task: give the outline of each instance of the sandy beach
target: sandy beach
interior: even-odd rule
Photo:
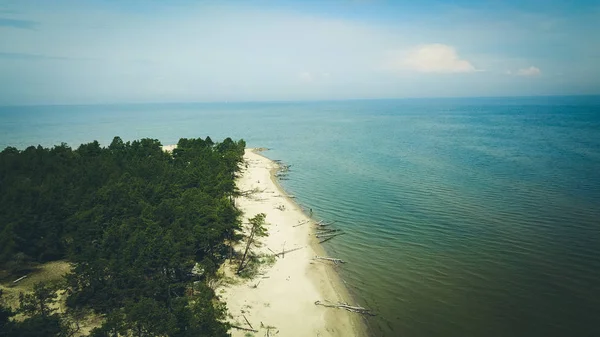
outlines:
[[[262,246],[253,249],[258,253],[270,254],[296,248],[301,248],[277,258],[273,265],[263,267],[258,275],[251,280],[234,277],[235,281],[219,286],[216,293],[227,305],[231,322],[236,325],[257,330],[256,336],[311,336],[366,336],[366,329],[359,314],[336,308],[329,308],[315,305],[315,301],[346,302],[352,304],[348,293],[331,262],[314,260],[315,255],[323,256],[324,252],[314,237],[314,223],[300,208],[279,186],[274,175],[278,167],[276,163],[258,153],[252,149],[247,149],[244,156],[247,165],[237,183],[240,191],[257,190],[251,196],[237,198],[236,203],[243,212],[244,224],[250,218],[259,213],[265,213],[269,236],[260,239]],[[231,329],[232,336],[247,336],[248,331]],[[297,225],[304,222],[309,222],[303,225]]]

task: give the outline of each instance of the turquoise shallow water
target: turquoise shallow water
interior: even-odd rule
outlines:
[[[143,137],[159,138],[165,145],[175,143],[179,137],[245,138],[249,146],[270,147],[267,156],[293,165],[289,180],[281,182],[303,206],[313,208],[316,217],[336,221],[348,233],[325,244],[330,254],[350,262],[339,270],[358,302],[375,310],[379,315],[368,322],[375,336],[600,336],[600,326],[596,321],[600,314],[600,97],[397,100],[297,103],[179,104],[90,106],[0,107],[0,147],[56,144],[64,141],[73,146],[96,139],[106,145],[116,134],[127,140]]]

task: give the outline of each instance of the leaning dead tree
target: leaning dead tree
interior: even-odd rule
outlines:
[[[315,305],[319,305],[327,307],[344,309],[348,311],[357,313],[372,316],[376,316],[370,310],[363,307],[357,306],[351,306],[345,303],[339,302],[336,304],[334,304],[329,301],[325,300],[326,301],[317,301],[316,300]]]
[[[250,234],[248,235],[246,247],[243,255],[237,270],[238,275],[244,268],[247,256],[250,250],[251,245],[255,242],[255,237],[263,237],[269,235],[265,226],[265,222],[266,214],[260,213],[255,216],[249,220],[250,228]]]

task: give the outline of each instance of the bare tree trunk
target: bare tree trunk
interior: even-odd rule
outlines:
[[[264,213],[260,213],[251,219],[249,219],[250,225],[251,223],[250,234],[246,247],[238,268],[237,273],[239,274],[244,267],[244,263],[246,260],[255,236],[261,237],[267,235],[267,230],[263,227],[265,223],[265,219],[266,215]]]
[[[243,265],[250,247],[252,243],[254,235],[255,230],[253,225],[250,236],[248,240],[246,248],[239,265],[238,268],[237,273],[241,273],[239,272],[243,269]]]

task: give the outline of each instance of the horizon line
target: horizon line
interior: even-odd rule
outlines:
[[[271,103],[275,104],[280,103],[312,103],[333,102],[356,101],[381,101],[404,100],[421,100],[460,99],[490,99],[513,98],[534,98],[583,97],[600,97],[600,93],[596,94],[575,94],[561,95],[553,94],[531,95],[509,95],[487,96],[441,96],[419,97],[374,98],[354,98],[332,99],[317,99],[295,100],[232,100],[210,101],[156,101],[144,102],[140,101],[122,102],[75,103],[43,103],[21,104],[4,104],[0,105],[1,108],[14,107],[59,106],[100,106],[123,105],[158,105],[162,104],[166,105],[189,104],[241,104],[260,103],[267,104]]]

